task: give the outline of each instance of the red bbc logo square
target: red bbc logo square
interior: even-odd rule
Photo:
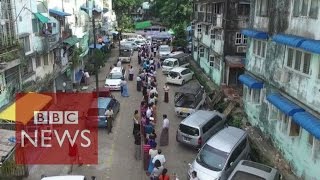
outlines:
[[[98,162],[98,114],[95,119],[87,118],[88,111],[99,108],[92,93],[48,93],[44,94],[32,93],[25,93],[23,94],[18,94],[15,102],[16,124],[16,137],[17,141],[16,150],[16,164],[97,164]]]

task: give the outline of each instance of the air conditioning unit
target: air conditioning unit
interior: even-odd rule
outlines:
[[[237,53],[246,53],[246,46],[237,46]]]
[[[284,70],[281,72],[280,81],[282,83],[288,83],[290,78],[290,74],[288,70]]]

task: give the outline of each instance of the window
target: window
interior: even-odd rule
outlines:
[[[198,4],[194,4],[194,11],[197,12],[199,7]]]
[[[289,130],[291,130],[289,132],[289,136],[299,136],[300,132],[300,126],[293,121],[291,117],[290,120],[290,126]]]
[[[270,120],[278,120],[282,119],[280,117],[281,113],[278,108],[277,108],[273,105],[269,103],[268,102],[268,107],[269,111],[268,118]]]
[[[253,54],[260,57],[265,58],[266,56],[267,42],[265,41],[258,40],[254,40],[253,45]]]
[[[209,25],[205,26],[205,35],[208,35],[209,31],[209,26],[207,26]]]
[[[27,36],[20,39],[21,43],[25,46],[24,47],[25,52],[29,52],[31,50],[30,47],[30,41],[29,36]]]
[[[262,101],[261,96],[261,89],[252,89],[246,86],[243,87],[245,87],[246,95],[245,93],[246,99],[246,101],[251,102],[253,104],[261,104]]]
[[[319,62],[318,71],[318,79],[320,79],[320,64]]]
[[[235,162],[237,158],[238,158],[245,148],[247,144],[247,139],[244,139],[235,149],[232,153],[232,155],[231,155],[227,165],[227,167],[228,169],[231,165],[231,163],[234,163],[232,164],[233,166],[237,165],[233,162]]]
[[[197,32],[200,33],[201,33],[202,29],[201,24],[198,24],[197,27]]]
[[[36,58],[36,67],[40,67],[41,65],[41,59],[38,55]]]
[[[242,34],[238,32],[236,34],[235,44],[238,45],[243,45],[247,43],[247,38]]]
[[[193,49],[194,52],[197,51],[197,46],[195,45],[194,44]]]
[[[203,133],[203,134],[212,128],[218,121],[212,120],[211,120],[205,124],[202,129]]]
[[[21,23],[22,19],[22,16],[19,16],[19,20]]]
[[[287,67],[303,73],[309,75],[310,71],[311,55],[310,53],[305,52],[291,48],[287,48],[287,60],[286,65]]]
[[[283,113],[281,113],[281,123],[280,127],[281,131],[285,134],[287,134],[289,121],[290,117]]]
[[[223,7],[222,9],[223,4],[221,3],[214,3],[212,9],[213,7],[213,14],[222,14],[222,11]]]
[[[250,5],[248,4],[238,4],[237,14],[240,16],[249,16],[250,12]]]
[[[213,40],[215,39],[215,32],[216,34],[215,29],[211,29],[210,32],[210,39]]]
[[[33,65],[32,60],[31,58],[27,58],[26,60],[26,64],[22,66],[24,67],[22,69],[23,73],[22,74],[24,78],[27,74],[28,75],[34,72],[33,69]]]
[[[310,145],[311,145],[312,149],[312,157],[315,159],[320,157],[320,141],[313,136],[312,134],[309,134],[308,140]]]
[[[35,33],[39,32],[39,26],[38,19],[32,19],[32,25],[33,33]]]
[[[44,65],[49,65],[48,58],[48,54],[45,54],[43,60]]]
[[[209,65],[210,67],[214,67],[215,59],[215,57],[214,56],[210,56],[209,59]]]
[[[202,47],[199,48],[199,53],[200,57],[204,57],[204,48]]]
[[[294,0],[293,9],[293,13],[292,13],[294,17],[308,17],[316,19],[318,18],[318,13],[319,7],[318,9],[319,4],[319,0]]]
[[[256,3],[256,7],[257,5],[256,10],[256,15],[259,16],[267,16],[268,14],[268,0],[257,0]]]

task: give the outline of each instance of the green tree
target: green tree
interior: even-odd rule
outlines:
[[[82,49],[80,48],[75,47],[73,51],[73,55],[71,59],[72,67],[73,68],[74,68],[80,65],[81,60],[80,59],[80,54],[82,53]]]

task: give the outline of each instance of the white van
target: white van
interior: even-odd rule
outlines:
[[[85,176],[79,175],[68,175],[64,176],[57,176],[45,177],[40,180],[85,180]]]

